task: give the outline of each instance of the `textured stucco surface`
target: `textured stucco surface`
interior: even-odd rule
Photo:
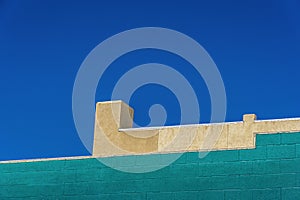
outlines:
[[[96,108],[93,156],[134,155],[149,153],[161,153],[217,150],[240,149],[248,149],[255,148],[256,144],[256,135],[261,134],[272,134],[282,132],[300,132],[300,118],[276,120],[256,120],[256,114],[247,114],[243,116],[243,121],[227,123],[207,124],[201,124],[178,126],[152,127],[148,128],[131,128],[133,117],[133,109],[121,101],[111,101],[107,102],[98,102]]]

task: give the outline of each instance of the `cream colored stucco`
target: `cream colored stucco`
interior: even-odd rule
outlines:
[[[166,153],[175,152],[198,151],[208,151],[232,149],[246,149],[255,148],[255,142],[256,134],[265,134],[285,132],[289,133],[300,131],[300,118],[277,120],[256,120],[256,115],[252,114],[247,114],[243,116],[243,121],[239,122],[220,123],[212,124],[202,124],[175,126],[156,127],[144,128],[131,128],[133,119],[133,109],[121,101],[111,101],[107,102],[99,102],[96,106],[96,114],[94,138],[93,156],[106,156],[129,155],[134,155],[152,153]]]
[[[256,147],[255,143],[257,134],[269,134],[288,133],[292,134],[296,132],[300,132],[300,118],[283,119],[275,120],[256,120],[256,115],[252,114],[247,114],[243,116],[243,121],[237,122],[206,124],[200,124],[173,126],[138,128],[132,128],[133,116],[133,109],[121,101],[109,101],[107,102],[98,102],[96,107],[93,152],[92,156],[81,156],[57,158],[32,159],[26,160],[0,161],[0,163],[34,162],[39,161],[59,160],[82,159],[104,157],[128,155],[134,155],[178,152],[199,151],[210,151],[236,149],[250,149]]]

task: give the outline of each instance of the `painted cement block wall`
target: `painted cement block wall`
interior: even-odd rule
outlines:
[[[198,152],[184,153],[177,161],[162,169],[153,172],[136,174],[117,171],[102,164],[95,158],[71,160],[61,160],[0,164],[0,199],[99,199],[165,199],[169,200],[176,199],[280,199],[300,199],[300,133],[257,135],[256,142],[256,149],[213,151],[200,160]],[[139,167],[146,165],[155,165],[155,163],[147,163],[147,156],[158,156],[167,158],[170,154],[165,155],[140,155],[139,158],[145,158],[145,162],[134,162],[135,159],[127,159],[128,162],[119,162],[124,168]]]

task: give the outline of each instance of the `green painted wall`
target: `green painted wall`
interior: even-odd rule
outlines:
[[[164,168],[154,172],[136,174],[121,172],[110,168],[102,164],[96,159],[67,160],[23,163],[0,164],[0,199],[128,199],[165,199],[169,200],[176,199],[289,199],[300,199],[300,133],[290,134],[257,135],[257,148],[252,150],[236,150],[211,152],[204,158],[200,159],[198,153],[185,153],[174,163]],[[149,157],[167,159],[170,155],[156,155],[124,157],[116,160],[117,164],[125,168],[142,168],[143,166],[156,165]]]

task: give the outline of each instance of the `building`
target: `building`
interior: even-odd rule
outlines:
[[[50,159],[7,161],[0,162],[0,199],[156,199],[284,199],[300,199],[300,118],[276,120],[257,120],[255,115],[244,115],[243,121],[239,122],[224,123],[135,129],[130,128],[132,123],[133,111],[130,107],[119,101],[98,103],[97,105],[93,156]]]

